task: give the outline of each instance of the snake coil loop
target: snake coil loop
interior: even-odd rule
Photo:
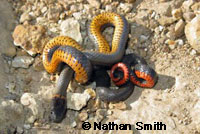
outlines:
[[[114,83],[119,86],[124,84],[130,79],[131,82],[136,85],[141,87],[152,88],[155,84],[157,80],[157,75],[155,71],[147,65],[147,63],[143,58],[138,56],[135,54],[127,54],[129,55],[125,55],[121,62],[114,65],[111,70],[111,78]],[[119,71],[120,71],[123,72],[120,76],[115,77],[114,74],[117,70],[117,67],[123,65],[123,69],[122,66]],[[130,74],[130,78],[126,76],[128,75],[126,74]],[[119,74],[119,72],[118,71],[118,76]]]

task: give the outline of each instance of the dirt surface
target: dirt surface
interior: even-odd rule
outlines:
[[[86,1],[80,0],[8,0],[0,0],[0,62],[1,66],[0,71],[0,116],[0,133],[5,134],[44,134],[89,133],[107,133],[112,134],[116,133],[121,134],[125,133],[150,134],[158,134],[162,133],[177,134],[200,134],[200,67],[199,44],[192,44],[193,36],[189,36],[185,30],[185,28],[192,20],[199,15],[200,3],[194,0],[125,0],[121,1],[103,0]],[[89,22],[93,17],[104,11],[116,12],[126,17],[130,26],[130,30],[129,39],[127,45],[126,53],[135,53],[145,58],[149,65],[154,68],[158,75],[158,81],[155,87],[151,88],[141,88],[136,86],[132,95],[124,102],[120,102],[116,104],[108,104],[91,98],[80,111],[68,109],[65,119],[60,123],[53,123],[49,121],[50,105],[51,98],[55,90],[55,86],[58,75],[48,74],[44,69],[42,63],[42,53],[41,49],[45,44],[47,40],[59,35],[70,35],[88,50],[96,48],[89,39],[86,30]],[[131,124],[133,130],[94,130],[94,126],[89,130],[83,130],[82,125],[84,121],[92,123],[95,122],[100,122],[104,123],[113,122],[117,124]],[[166,125],[166,130],[138,130],[137,122],[141,122],[144,124],[153,124],[157,122],[161,122]],[[95,83],[85,86],[76,84],[76,82],[72,82],[67,92],[82,94],[85,89],[96,89]],[[103,34],[108,41],[112,40],[113,28],[108,28]],[[191,25],[188,29],[195,29],[195,25]],[[196,36],[199,37],[197,28]],[[14,28],[18,26],[18,31]]]

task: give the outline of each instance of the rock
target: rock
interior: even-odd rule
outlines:
[[[165,4],[158,7],[162,10],[160,10],[160,14],[164,15],[162,16],[166,16],[170,17],[171,15],[172,9],[170,4]]]
[[[172,16],[177,19],[183,18],[182,17],[182,12],[181,8],[177,9],[172,10]]]
[[[149,36],[141,35],[140,38],[140,43],[144,43],[147,39],[148,41]]]
[[[40,71],[44,70],[44,68],[42,60],[42,56],[37,56],[39,57],[36,57],[34,62],[33,65],[33,69],[36,71]]]
[[[93,87],[93,89],[91,88],[89,88],[84,91],[84,92],[88,93],[91,97],[93,99],[97,98],[96,97],[96,93]],[[95,83],[95,87],[96,89],[96,85]]]
[[[29,124],[24,124],[24,128],[26,129],[30,129],[31,127],[31,125]]]
[[[29,12],[24,12],[20,17],[20,21],[19,19],[20,23],[24,23],[26,21],[30,21],[31,19],[31,15],[30,17]]]
[[[105,8],[106,11],[109,12],[113,11],[113,7],[110,5],[106,5]]]
[[[183,14],[183,18],[184,18],[186,22],[190,22],[195,16],[196,15],[192,12],[187,12]]]
[[[16,91],[15,92],[16,83],[14,82],[8,82],[5,84],[5,88],[9,90],[10,93],[14,93],[15,95]]]
[[[66,13],[61,13],[60,16],[60,20],[64,20],[66,16]]]
[[[78,125],[77,124],[76,121],[73,121],[70,126],[74,128]]]
[[[199,52],[200,52],[200,38],[199,40],[200,34],[200,16],[196,16],[193,20],[192,18],[192,21],[185,26],[185,34],[188,41],[191,46]]]
[[[36,118],[36,116],[30,116],[27,120],[26,122],[32,124],[35,122]]]
[[[80,121],[86,121],[88,119],[88,115],[87,111],[84,110],[83,112],[82,110],[81,114],[80,112],[78,116]]]
[[[107,110],[105,109],[99,109],[96,111],[96,115],[99,121],[102,121],[108,114],[107,115]]]
[[[48,9],[46,6],[41,9],[41,13],[43,13],[44,14]]]
[[[101,5],[102,4],[98,1],[100,0],[87,0],[88,2],[91,6],[97,8],[95,9],[99,9]]]
[[[132,10],[133,6],[133,4],[125,3],[120,3],[118,7],[118,11],[122,11],[124,13],[128,13]]]
[[[176,45],[176,42],[173,40],[171,40],[169,39],[165,41],[166,45],[167,43],[170,49],[175,49]]]
[[[20,100],[21,104],[22,104],[26,107],[30,109],[31,111],[32,112],[30,117],[33,118],[37,119],[38,118],[43,118],[45,110],[42,102],[43,102],[45,101],[40,98],[42,97],[36,94],[30,93],[24,93],[21,98]],[[36,117],[31,117],[31,116],[35,116]]]
[[[72,14],[73,16],[76,20],[80,20],[82,17],[82,13],[80,12],[76,12]]]
[[[86,106],[88,101],[91,97],[87,92],[81,93],[83,94],[79,93],[73,93],[67,92],[67,108],[70,109],[76,110],[80,110],[85,106]]]
[[[9,57],[14,57],[15,56],[17,52],[15,47],[11,47],[7,48],[4,54]]]
[[[96,111],[97,109],[101,108],[101,104],[102,104],[99,99],[90,99],[89,103],[88,101],[87,109],[88,109],[92,112]]]
[[[161,25],[166,26],[171,24],[175,22],[177,20],[175,18],[171,17],[161,16],[158,20],[158,21]]]
[[[181,39],[179,39],[175,41],[177,45],[183,46],[184,45],[184,41]]]
[[[62,6],[59,4],[54,4],[56,5],[52,4],[49,6],[49,10],[47,14],[48,20],[55,22],[57,22],[59,20],[60,14],[62,10]]]
[[[190,55],[194,56],[195,55],[197,54],[196,50],[192,49],[190,53]]]
[[[60,28],[62,31],[62,35],[71,37],[72,38],[76,40],[77,42],[82,43],[82,37],[80,31],[80,25],[78,21],[72,18],[71,18],[64,20],[61,24]]]
[[[177,38],[183,35],[184,34],[185,22],[181,19],[176,23],[175,28],[175,32],[174,30],[175,34],[176,38]]]
[[[29,68],[29,67],[33,62],[34,60],[35,59],[29,56],[18,56],[14,58],[12,62],[12,66],[16,68]]]
[[[17,127],[17,130],[16,130],[18,134],[23,134],[24,131],[22,127]]]
[[[194,12],[198,12],[200,9],[200,3],[198,2],[195,3],[195,4],[191,6],[191,8]]]
[[[78,10],[78,6],[74,5],[71,5],[70,7],[70,11],[73,12],[77,12]]]
[[[151,19],[149,23],[151,29],[156,29],[154,28],[158,27],[159,24],[156,20],[152,19]]]
[[[23,123],[25,115],[25,113],[23,109],[23,106],[22,105],[15,102],[13,100],[3,101],[0,100],[1,104],[0,102],[0,125],[1,123],[0,127],[0,131],[5,128],[9,126],[13,126],[17,127],[18,126],[20,127]]]
[[[189,1],[185,1],[183,2],[181,7],[183,12],[187,12],[191,11],[191,7],[194,3],[194,1],[192,0],[187,0]]]
[[[47,39],[45,35],[46,29],[45,30],[44,26],[38,25],[17,25],[13,33],[14,44],[21,47],[25,50],[32,56],[36,54],[37,53],[42,53],[42,51],[44,47],[47,42]]]
[[[110,103],[109,106],[110,109],[116,109],[123,110],[127,109],[127,106],[125,102],[120,102],[118,103],[113,103],[115,104]]]

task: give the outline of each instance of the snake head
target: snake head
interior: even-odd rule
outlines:
[[[58,97],[54,97],[52,100],[52,104],[51,104],[52,106],[50,116],[50,120],[56,123],[57,123],[61,122],[64,118],[66,113],[66,100],[64,98]]]

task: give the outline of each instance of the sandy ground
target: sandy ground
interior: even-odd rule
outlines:
[[[168,38],[165,32],[155,32],[155,28],[162,25],[158,23],[156,27],[151,26],[151,9],[162,16],[163,9],[170,5],[173,10],[183,4],[183,0],[171,1],[164,2],[155,0],[137,0],[132,2],[132,10],[125,14],[130,24],[131,30],[128,43],[127,52],[134,52],[144,57],[152,68],[154,68],[158,75],[158,81],[155,87],[151,89],[136,87],[133,94],[125,101],[126,108],[119,108],[123,104],[119,103],[119,107],[114,108],[101,106],[98,108],[106,111],[101,123],[112,122],[120,124],[132,124],[133,131],[120,131],[110,130],[96,131],[92,129],[84,131],[81,126],[83,122],[80,121],[78,115],[84,111],[87,111],[88,117],[88,122],[93,123],[98,116],[96,110],[92,111],[92,102],[80,111],[68,110],[66,117],[61,123],[57,124],[48,121],[50,99],[55,87],[55,81],[50,80],[51,75],[44,70],[36,71],[32,64],[28,69],[20,68],[16,68],[12,67],[11,62],[15,56],[23,49],[13,45],[12,33],[15,27],[19,22],[20,15],[24,11],[18,12],[16,10],[12,11],[12,6],[19,2],[18,7],[22,6],[26,1],[21,2],[17,1],[10,1],[2,0],[0,3],[0,63],[0,111],[1,115],[0,120],[0,132],[9,134],[13,133],[18,134],[22,133],[29,134],[44,134],[89,133],[107,133],[112,134],[116,133],[159,134],[200,134],[200,66],[199,54],[191,47],[184,34],[176,39],[168,39],[175,40],[181,39],[184,43],[171,48],[165,42]],[[20,101],[21,96],[26,92],[36,95],[37,100],[36,103],[40,103],[37,109],[39,112],[35,116],[33,121],[30,121],[32,114],[28,106],[23,106]],[[156,122],[161,122],[166,125],[166,130],[136,130],[142,127],[137,126],[136,122],[141,122],[145,124],[153,124]],[[112,36],[112,28],[104,33],[109,41]],[[169,30],[176,22],[163,27]],[[142,42],[141,36],[141,34],[149,38]],[[16,88],[12,91],[12,82]],[[59,33],[56,32],[51,34],[51,37]],[[81,34],[85,34],[85,30],[81,30]],[[29,22],[32,24],[36,23],[34,20]],[[44,25],[47,29],[52,26]],[[39,58],[40,54],[32,58]],[[70,5],[77,5],[75,3]],[[107,105],[102,103],[101,105]]]

